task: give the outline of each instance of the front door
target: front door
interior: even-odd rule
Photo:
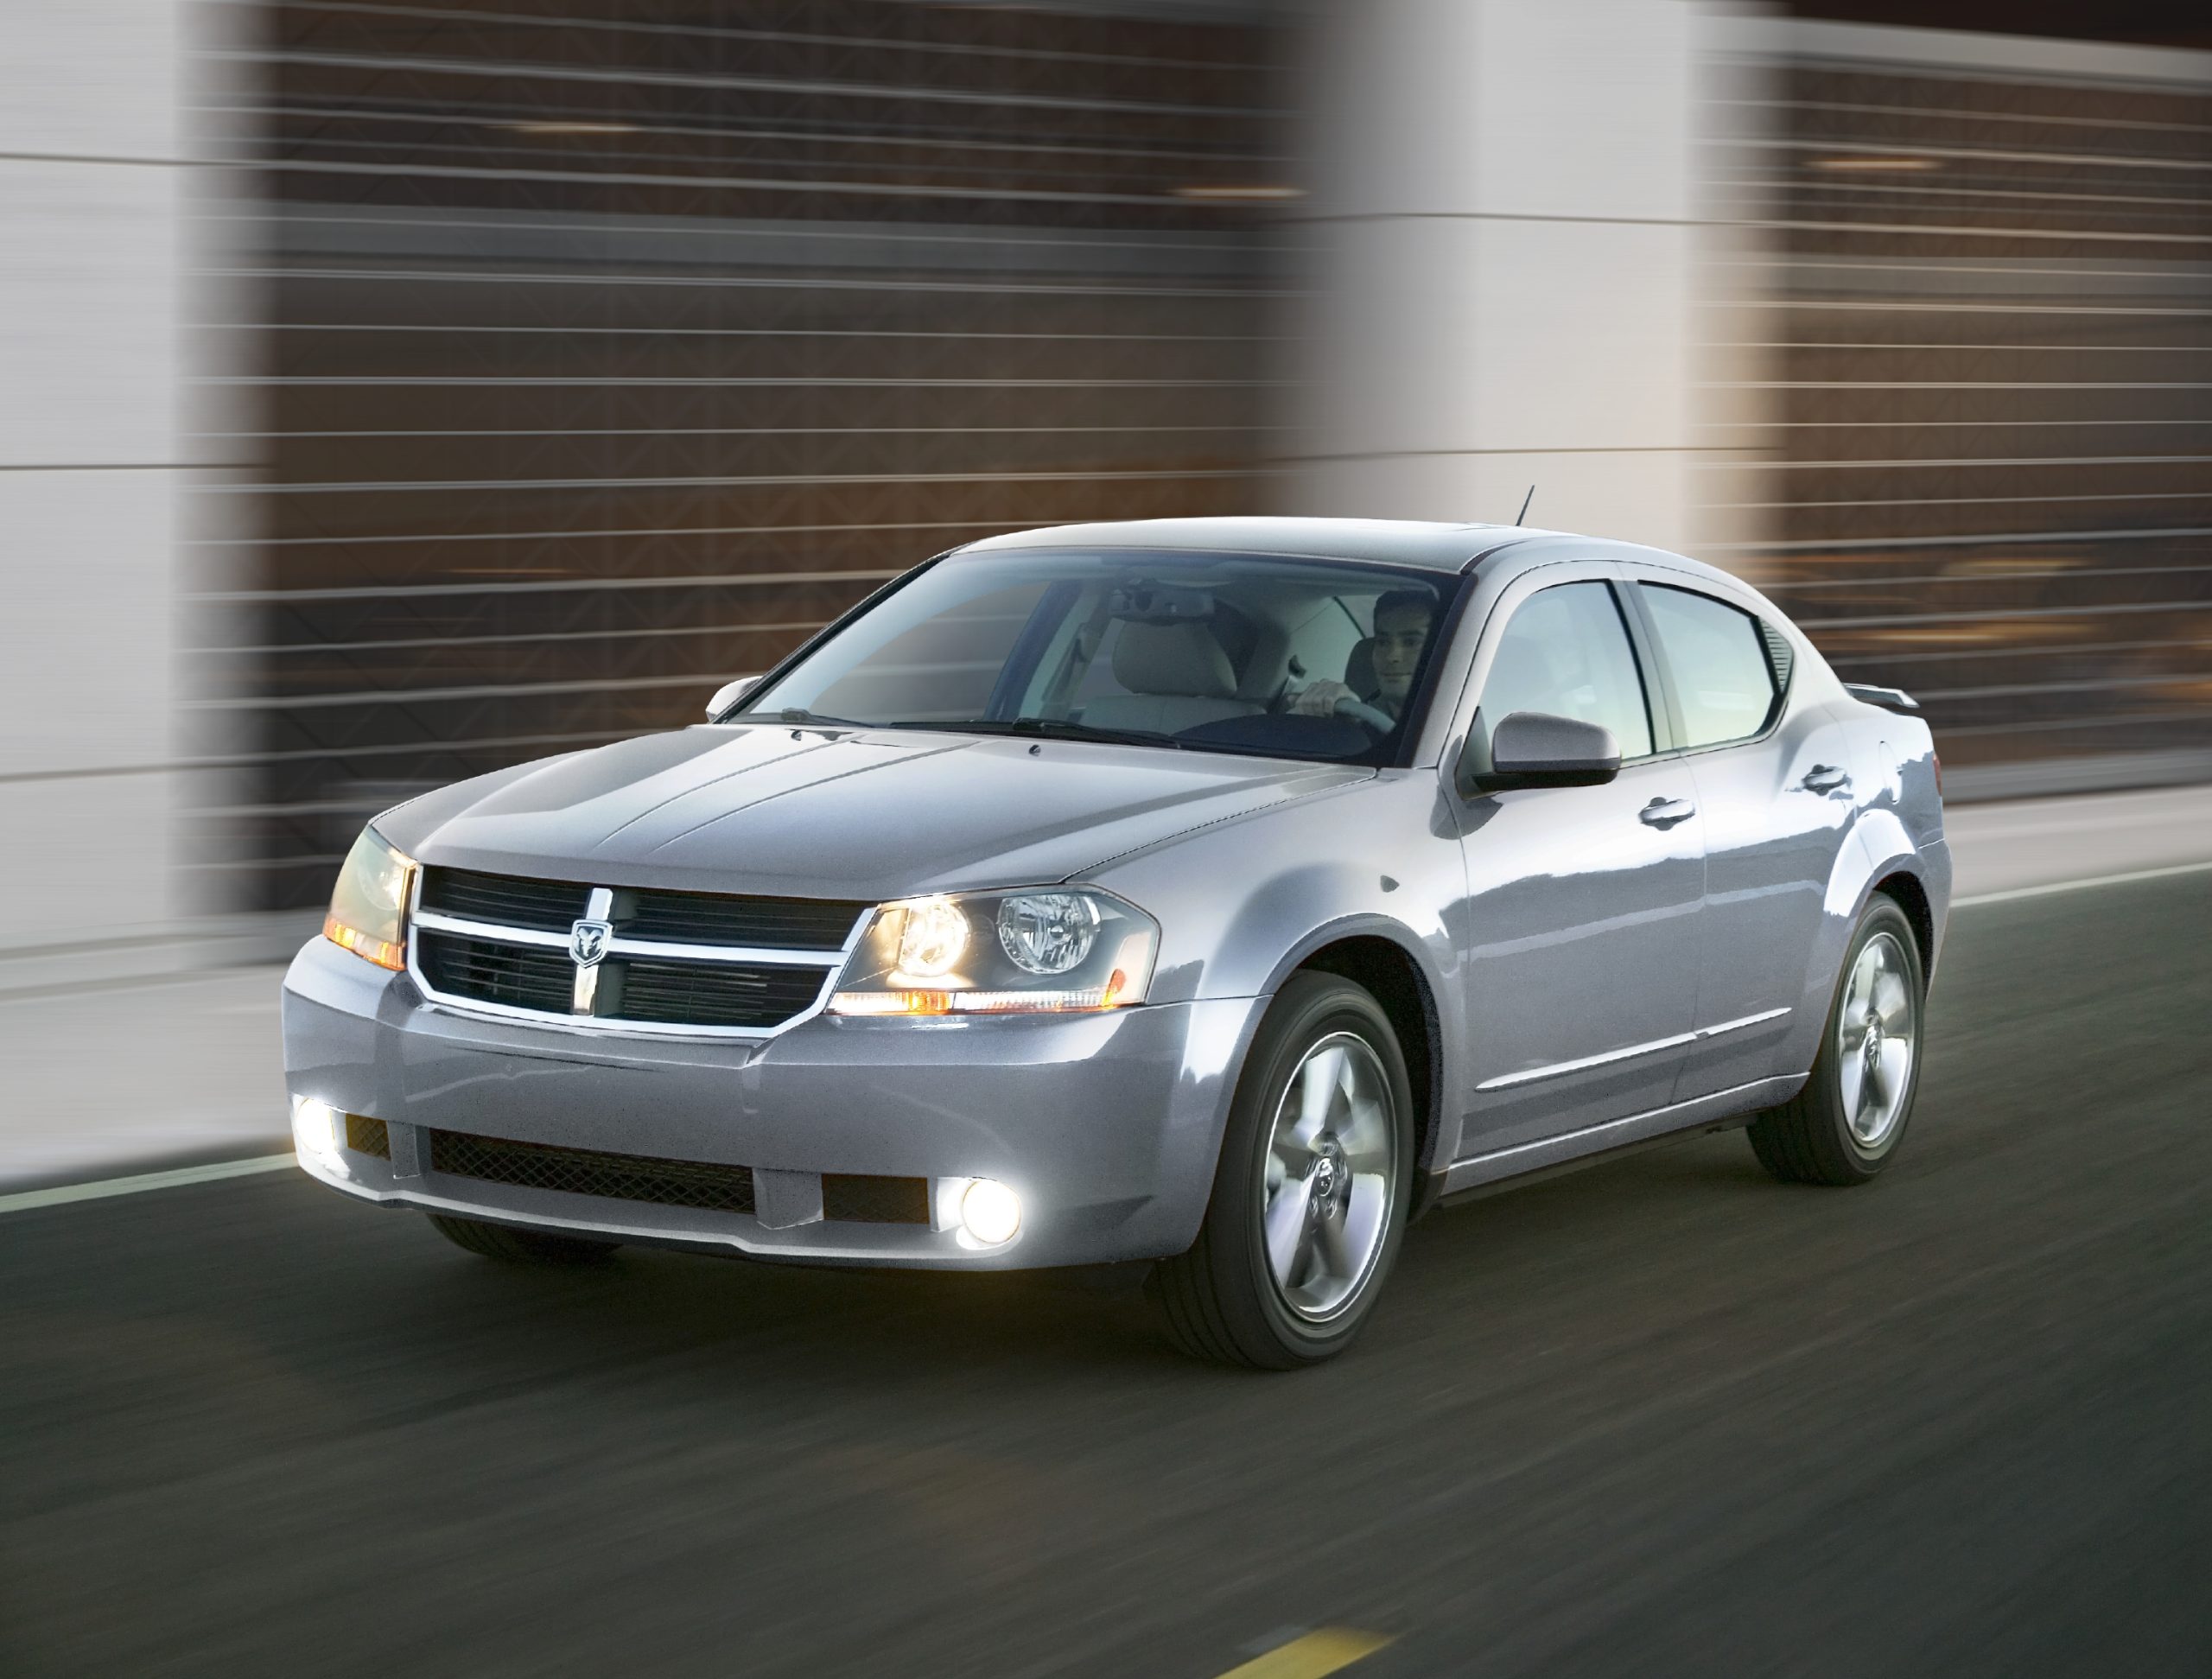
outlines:
[[[1614,582],[1595,578],[1539,588],[1511,608],[1482,683],[1472,731],[1484,741],[1491,721],[1522,709],[1602,723],[1619,741],[1624,766],[1607,785],[1510,791],[1470,799],[1461,815],[1468,883],[1465,988],[1472,1078],[1459,1152],[1464,1160],[1560,1135],[1666,1105],[1692,1038],[1705,862],[1703,826],[1689,766],[1654,754],[1663,742]]]

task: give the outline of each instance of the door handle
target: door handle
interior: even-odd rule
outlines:
[[[1688,800],[1655,798],[1639,811],[1639,819],[1646,824],[1656,828],[1668,829],[1695,815],[1695,806]]]
[[[1825,794],[1847,785],[1851,779],[1848,772],[1841,767],[1815,764],[1801,780],[1800,786],[1804,790]]]

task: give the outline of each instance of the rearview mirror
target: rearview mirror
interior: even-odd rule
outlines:
[[[1546,714],[1517,710],[1503,718],[1491,733],[1488,768],[1472,761],[1477,737],[1472,735],[1460,760],[1459,781],[1462,794],[1471,795],[1519,788],[1594,785],[1611,782],[1619,772],[1620,753],[1615,736],[1599,724]]]
[[[735,678],[717,690],[706,707],[706,715],[709,721],[715,719],[731,708],[760,680],[758,676]]]

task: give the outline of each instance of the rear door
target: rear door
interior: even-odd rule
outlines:
[[[1778,1065],[1778,1052],[1804,1008],[1826,1007],[1826,987],[1808,970],[1830,878],[1854,809],[1848,744],[1823,705],[1797,703],[1789,682],[1794,658],[1788,636],[1740,603],[1719,597],[1684,575],[1635,570],[1630,574],[1685,770],[1692,773],[1704,824],[1707,875],[1695,971],[1697,1041],[1687,1053],[1674,1099],[1684,1100],[1805,1068]]]
[[[1465,995],[1471,1073],[1459,1154],[1467,1160],[1664,1106],[1675,1082],[1692,1027],[1705,855],[1690,767],[1659,755],[1668,742],[1655,718],[1617,567],[1581,563],[1541,569],[1516,582],[1491,615],[1472,671],[1476,705],[1467,730],[1480,743],[1497,718],[1523,709],[1602,722],[1618,739],[1624,759],[1618,778],[1604,786],[1513,790],[1465,800],[1459,810],[1467,874]]]

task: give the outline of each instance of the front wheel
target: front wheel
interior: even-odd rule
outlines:
[[[1760,1163],[1778,1180],[1844,1186],[1869,1181],[1893,1158],[1911,1114],[1920,1072],[1925,983],[1915,935],[1904,911],[1886,895],[1872,898],[1853,933],[1815,1062],[1805,1086],[1789,1102],[1764,1112],[1749,1127],[1748,1136]]]
[[[1158,1266],[1149,1285],[1169,1339],[1187,1353],[1215,1361],[1269,1369],[1293,1369],[1332,1358],[1351,1343],[1373,1307],[1402,1236],[1414,1156],[1413,1106],[1402,1053],[1383,1010],[1366,989],[1333,975],[1301,972],[1285,984],[1262,1022],[1233,1103],[1205,1221],[1192,1250]]]

